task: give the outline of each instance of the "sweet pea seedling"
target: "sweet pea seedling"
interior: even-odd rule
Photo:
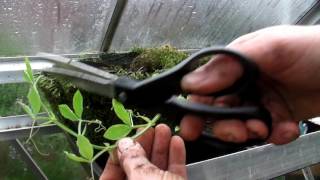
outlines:
[[[108,129],[103,126],[102,121],[98,119],[90,120],[83,119],[83,96],[79,90],[76,91],[73,97],[72,108],[65,104],[61,104],[58,106],[59,112],[64,118],[71,121],[77,125],[77,131],[74,131],[58,120],[55,114],[49,106],[42,101],[40,94],[37,88],[37,83],[41,76],[35,77],[32,70],[29,59],[25,58],[26,69],[24,72],[24,80],[31,85],[27,97],[29,103],[18,102],[24,110],[33,120],[33,126],[39,120],[45,121],[44,124],[55,124],[60,128],[75,138],[78,149],[78,155],[70,152],[64,152],[68,158],[74,161],[84,163],[89,163],[91,168],[92,179],[94,179],[92,164],[97,158],[107,152],[111,152],[116,146],[116,144],[110,144],[106,142],[102,142],[101,145],[92,144],[86,136],[87,126],[94,124],[98,126],[95,130],[98,132],[102,130],[105,131],[103,137],[109,140],[115,141],[127,136],[133,132],[138,128],[142,128],[142,130],[130,137],[135,138],[143,134],[146,130],[155,125],[160,116],[158,115],[151,119],[145,116],[142,116],[138,114],[134,114],[132,110],[127,110],[120,102],[114,99],[112,101],[112,106],[116,115],[121,121],[121,123],[110,126]],[[133,117],[143,120],[146,123],[135,125],[133,121]],[[49,116],[47,117],[39,116],[38,112],[44,112]],[[33,137],[33,132],[31,128],[29,139]]]

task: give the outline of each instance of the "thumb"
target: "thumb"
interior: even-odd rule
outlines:
[[[204,95],[219,91],[228,87],[232,85],[242,74],[242,68],[240,64],[231,57],[223,55],[218,55],[208,63],[200,67],[194,71],[184,77],[181,82],[181,85],[184,90],[195,94]]]
[[[135,142],[130,138],[123,138],[125,139],[121,139],[118,143],[118,155],[120,163],[124,170],[129,180],[135,179],[144,180],[150,179],[159,180],[164,180],[179,179],[177,175],[172,174],[167,171],[160,170],[159,168],[154,165],[147,159],[146,154],[146,153],[142,147],[139,143]]]

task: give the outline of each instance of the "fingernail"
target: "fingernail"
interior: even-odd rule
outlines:
[[[121,152],[123,152],[129,149],[129,148],[134,146],[135,145],[134,141],[130,138],[124,138],[119,141],[118,142],[118,150]]]

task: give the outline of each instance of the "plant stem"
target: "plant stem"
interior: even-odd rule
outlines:
[[[47,125],[52,123],[51,119],[43,123],[42,123],[38,125],[44,126],[42,125]]]
[[[77,137],[77,133],[76,133],[63,124],[57,120],[53,121],[56,125],[68,133],[75,137]]]
[[[34,145],[35,149],[40,155],[45,156],[49,156],[50,154],[49,153],[47,154],[40,151],[40,150],[33,139],[30,139],[32,144]]]
[[[79,119],[78,126],[78,134],[80,135],[82,131],[81,130],[82,121],[83,120]]]
[[[33,119],[32,118],[32,122],[31,129],[29,135],[29,136],[26,142],[28,143],[31,139],[33,135],[33,130],[35,125],[35,121],[37,120]]]
[[[95,120],[80,120],[83,122],[88,123],[88,125],[92,124],[96,124],[100,126],[98,127],[103,127],[101,128],[106,129],[102,124],[103,123],[99,120],[97,119]]]
[[[141,124],[132,126],[133,129],[142,128],[146,127],[149,123],[147,124]]]
[[[94,161],[100,156],[106,152],[111,150],[115,148],[116,146],[116,144],[109,146],[103,148],[105,149],[103,149],[95,155],[91,161],[93,162]]]
[[[160,114],[157,114],[145,127],[144,129],[140,131],[136,134],[133,136],[131,137],[134,139],[140,136],[144,133],[158,121],[160,117]]]
[[[92,180],[95,180],[93,169],[93,162],[91,162],[90,165],[91,172]]]
[[[52,120],[48,117],[36,117],[33,119],[38,120],[44,120],[48,121]]]
[[[81,135],[85,136],[86,131],[87,129],[87,125],[85,125],[83,131],[82,130]]]
[[[132,137],[134,139],[140,136],[156,123],[159,119],[160,118],[160,114],[158,114],[147,124],[142,125],[144,126],[137,125],[133,127],[146,127],[141,131],[137,133],[137,134]],[[93,162],[99,157],[106,152],[111,150],[115,148],[117,146],[115,143],[114,145],[103,147],[103,149],[96,154],[92,159],[91,162]],[[101,147],[103,146],[99,146],[99,148]],[[95,147],[95,145],[92,146]]]
[[[26,143],[28,143],[31,139],[32,141],[32,139],[39,131],[39,129],[36,129],[36,131],[29,135],[32,135],[27,139]],[[34,128],[33,126],[32,128]]]
[[[89,124],[100,124],[102,122],[97,122],[97,120],[82,120],[80,121],[85,122]]]
[[[93,144],[92,143],[93,148],[98,150],[102,150],[106,148],[105,146],[101,146]]]
[[[134,116],[140,118],[146,122],[149,123],[152,121],[148,119],[150,118],[147,118],[147,117],[137,114],[139,115]]]
[[[61,123],[57,120],[52,122],[54,123],[59,127],[71,135],[75,137],[77,137],[77,133],[76,133],[63,124]],[[93,144],[92,145],[94,148],[95,149],[101,150],[106,148],[105,146],[101,146]]]

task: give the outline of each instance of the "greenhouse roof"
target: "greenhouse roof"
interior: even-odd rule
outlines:
[[[301,0],[284,1],[272,0],[268,1],[260,0],[231,1],[227,0],[173,0],[169,1],[163,0],[118,0],[93,0],[89,1],[69,0],[44,1],[38,0],[32,1],[24,0],[5,0],[0,3],[0,56],[33,55],[40,51],[64,54],[82,54],[90,52],[100,52],[105,49],[113,51],[126,51],[134,47],[148,47],[169,44],[180,49],[196,49],[217,44],[222,45],[243,34],[268,26],[280,24],[294,24],[318,1],[314,0],[299,1]]]

